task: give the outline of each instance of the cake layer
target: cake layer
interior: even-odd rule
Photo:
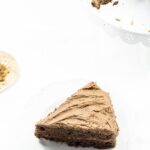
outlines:
[[[59,126],[57,125],[49,127],[41,125],[37,125],[36,128],[35,134],[37,137],[41,137],[45,135],[45,137],[54,137],[58,136],[59,137],[70,138],[74,139],[81,138],[92,140],[103,140],[108,141],[113,139],[116,138],[116,135],[112,132],[108,130],[103,130],[98,129],[98,130],[79,128],[73,128],[68,126],[60,125]]]

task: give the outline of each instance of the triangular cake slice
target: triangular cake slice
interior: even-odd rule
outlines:
[[[39,138],[43,138],[47,139],[61,142],[65,142],[69,145],[76,146],[90,147],[103,148],[109,148],[114,147],[116,142],[116,138],[118,134],[118,126],[116,122],[116,118],[114,112],[109,95],[105,92],[100,89],[95,82],[91,82],[81,89],[79,90],[70,97],[62,104],[45,118],[37,123],[36,126],[35,135]]]

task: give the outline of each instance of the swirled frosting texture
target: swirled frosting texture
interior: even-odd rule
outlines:
[[[81,89],[79,90],[70,97],[53,112],[48,115],[45,119],[41,120],[38,124],[42,125],[43,124],[47,126],[50,125],[65,125],[85,129],[91,129],[104,130],[111,131],[116,137],[118,133],[118,126],[116,122],[116,118],[114,112],[109,95],[109,94],[103,91],[99,88],[95,82],[91,82]]]

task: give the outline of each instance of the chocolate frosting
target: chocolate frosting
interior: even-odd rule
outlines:
[[[116,118],[114,112],[109,95],[109,94],[103,91],[99,88],[95,82],[91,82],[75,93],[70,97],[53,112],[51,113],[44,119],[39,122],[38,125],[47,125],[45,126],[52,125],[61,124],[79,128],[92,129],[100,129],[104,130],[111,131],[117,136],[118,132],[118,126],[116,122]]]

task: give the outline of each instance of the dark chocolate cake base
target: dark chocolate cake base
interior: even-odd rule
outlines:
[[[97,141],[83,140],[78,140],[74,141],[74,139],[68,139],[70,140],[66,139],[54,137],[50,137],[52,138],[43,138],[51,141],[60,142],[64,142],[68,144],[69,146],[80,147],[78,146],[85,147],[92,147],[101,149],[114,148],[115,146],[116,141],[115,143],[115,141],[111,141],[107,142]]]

